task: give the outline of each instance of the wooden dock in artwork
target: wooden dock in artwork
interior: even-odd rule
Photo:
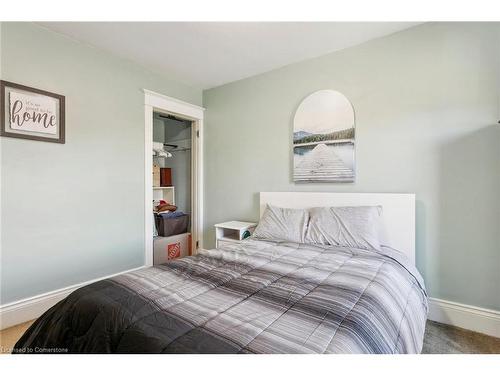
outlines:
[[[330,140],[314,142],[302,143],[294,143],[293,146],[294,148],[297,147],[314,146],[312,145],[324,144],[328,145],[329,144],[354,144],[354,140],[352,139],[340,139],[336,140]]]
[[[319,144],[302,159],[298,164],[294,166],[294,181],[299,182],[304,182],[308,181],[313,182],[322,182],[343,181],[345,182],[354,181],[354,171],[347,167],[344,163],[331,148],[324,144]]]

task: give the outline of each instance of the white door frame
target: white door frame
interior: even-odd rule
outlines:
[[[153,199],[152,166],[153,122],[153,112],[156,111],[172,114],[192,121],[192,133],[193,137],[192,152],[192,187],[191,192],[192,198],[191,229],[193,248],[193,253],[196,253],[197,248],[202,248],[203,218],[203,128],[204,108],[167,96],[143,89],[145,97],[145,194],[145,209],[144,213],[145,233],[144,261],[146,266],[153,266]]]

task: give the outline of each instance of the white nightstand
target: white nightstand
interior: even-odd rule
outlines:
[[[231,221],[222,223],[215,224],[216,236],[216,245],[217,249],[223,242],[238,242],[250,236],[253,232],[257,224],[257,223],[237,221]]]

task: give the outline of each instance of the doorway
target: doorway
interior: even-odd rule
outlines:
[[[163,237],[159,240],[172,239],[184,246],[188,240],[189,254],[196,254],[198,249],[202,247],[201,235],[203,226],[202,221],[203,204],[202,195],[202,144],[203,108],[166,96],[144,89],[145,97],[145,253],[145,266],[150,266],[159,262],[154,244],[158,247],[158,237],[153,237],[158,228],[158,213],[154,214],[154,210],[160,201],[171,204],[176,207],[173,213],[165,212],[161,215],[171,221],[161,221],[169,225],[159,228],[165,231],[160,234],[175,233],[170,230],[183,231],[178,237]],[[186,231],[179,229],[179,225],[185,225],[182,214],[188,216],[188,223]],[[155,173],[162,173],[159,179]],[[169,249],[164,255],[170,253]]]

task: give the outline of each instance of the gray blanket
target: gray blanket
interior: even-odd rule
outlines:
[[[157,266],[125,274],[80,288],[41,316],[28,330],[16,345],[14,352],[44,352],[157,353],[417,353],[421,351],[428,307],[426,294],[419,272],[406,261],[402,254],[387,248],[379,252],[358,249],[290,243],[274,243],[249,239],[240,244],[230,244],[221,249],[202,251],[196,256],[188,257]]]

